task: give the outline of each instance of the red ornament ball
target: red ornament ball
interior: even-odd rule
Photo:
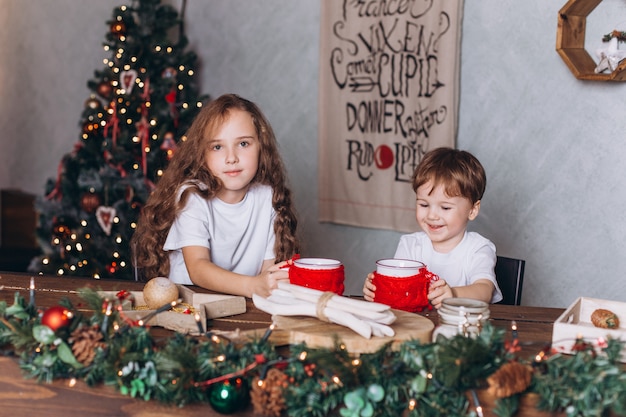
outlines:
[[[101,203],[101,200],[99,195],[95,193],[87,192],[82,195],[80,204],[82,209],[87,213],[94,213]]]
[[[55,331],[61,328],[69,325],[73,316],[72,312],[68,309],[62,306],[54,306],[47,309],[43,314],[41,318],[41,324],[45,325]]]
[[[102,81],[97,87],[97,93],[102,97],[106,98],[110,98],[113,90],[111,85],[110,82],[106,81]]]

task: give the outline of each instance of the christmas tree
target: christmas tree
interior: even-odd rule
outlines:
[[[160,0],[134,0],[130,6],[121,6],[114,9],[112,19],[107,21],[108,27],[104,49],[109,55],[102,70],[96,70],[94,76],[87,84],[92,93],[86,101],[80,124],[80,138],[71,151],[61,159],[56,177],[48,180],[44,195],[37,198],[36,207],[39,217],[37,236],[43,255],[32,260],[29,270],[37,273],[63,275],[90,276],[97,278],[135,279],[130,242],[141,209],[176,148],[207,96],[199,96],[195,75],[196,54],[185,50],[188,44],[184,31],[183,19],[185,3],[180,14],[172,6],[160,4]]]

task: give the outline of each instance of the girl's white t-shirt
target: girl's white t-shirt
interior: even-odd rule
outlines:
[[[429,238],[423,231],[401,236],[394,258],[420,261],[426,265],[429,271],[435,273],[452,287],[469,285],[480,279],[487,279],[493,282],[495,286],[491,302],[495,303],[502,300],[502,295],[495,278],[496,249],[494,243],[475,232],[466,232],[461,242],[450,253],[440,253],[435,251]]]
[[[266,185],[254,184],[250,188],[241,202],[229,205],[218,198],[207,200],[195,193],[190,193],[185,206],[171,226],[163,249],[169,251],[170,269],[169,279],[178,284],[193,285],[183,259],[182,248],[188,246],[200,246],[209,248],[212,262],[221,268],[244,275],[254,276],[259,274],[264,260],[275,258],[274,247],[275,238],[274,227],[275,212],[272,206],[272,188]],[[179,192],[179,197],[186,187],[184,185]]]

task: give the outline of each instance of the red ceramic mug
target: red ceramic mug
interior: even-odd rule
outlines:
[[[418,312],[428,309],[432,309],[427,297],[430,282],[433,274],[428,271],[425,264],[418,261],[403,259],[381,259],[376,262],[377,268],[374,274],[373,283],[376,287],[373,301],[388,305],[395,309],[412,312]]]
[[[343,295],[344,289],[344,281],[345,277],[343,264],[339,261],[334,259],[318,258],[302,258],[294,260],[293,264],[289,268],[289,279],[291,284],[298,285],[326,292],[333,292],[339,295]]]

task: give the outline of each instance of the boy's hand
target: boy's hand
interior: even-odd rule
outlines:
[[[434,281],[431,281],[428,294],[428,298],[430,302],[434,308],[439,309],[444,299],[454,297],[454,294],[451,287],[447,283],[444,279],[439,279]]]
[[[365,281],[363,288],[363,292],[365,300],[370,301],[374,301],[375,292],[376,288],[372,281],[374,276],[373,273],[369,273]]]

